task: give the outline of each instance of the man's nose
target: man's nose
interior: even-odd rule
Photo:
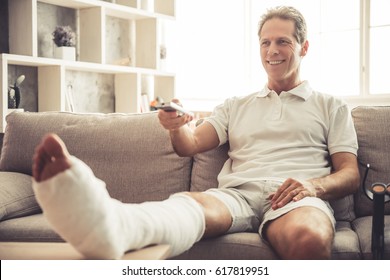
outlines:
[[[279,51],[276,45],[272,43],[273,44],[269,44],[271,45],[269,46],[267,54],[270,55],[275,55],[279,54]]]
[[[272,55],[270,56],[274,55],[278,55],[279,54],[279,50],[275,49],[269,49],[268,54],[268,55]]]

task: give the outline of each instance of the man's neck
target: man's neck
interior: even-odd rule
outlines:
[[[278,95],[282,92],[284,91],[288,91],[295,88],[301,84],[303,82],[299,79],[297,80],[292,82],[290,81],[273,81],[269,80],[268,83],[268,88],[271,90],[275,91]]]

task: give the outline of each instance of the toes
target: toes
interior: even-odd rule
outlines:
[[[45,152],[50,158],[50,160],[60,158],[68,157],[69,154],[65,145],[63,141],[55,134],[48,134],[44,139],[43,141],[43,145]]]
[[[69,154],[65,145],[61,139],[57,135],[53,134],[49,134],[44,137],[42,141],[37,147],[34,154],[33,159],[33,166],[32,171],[34,179],[38,182],[48,178],[53,175],[69,167],[68,160]]]
[[[33,176],[36,181],[40,181],[41,174],[44,167],[51,159],[51,158],[46,152],[44,148],[43,143],[42,143],[36,147],[35,152],[33,158],[33,165],[32,170]]]

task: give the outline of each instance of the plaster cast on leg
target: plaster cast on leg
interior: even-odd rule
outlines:
[[[81,161],[72,156],[72,167],[60,173],[52,178],[39,183],[33,181],[33,188],[38,202],[41,206],[45,216],[56,232],[79,251],[88,258],[118,259],[128,250],[141,248],[153,244],[171,244],[171,256],[177,255],[188,249],[203,236],[205,228],[205,220],[203,211],[199,204],[189,197],[183,194],[173,196],[169,199],[161,202],[148,202],[141,204],[124,204],[110,197],[106,189],[105,183],[95,177],[91,169]]]

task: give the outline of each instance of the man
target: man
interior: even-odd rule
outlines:
[[[307,53],[309,45],[306,36],[306,26],[304,18],[296,9],[289,7],[278,7],[268,11],[261,19],[258,31],[262,64],[268,75],[268,82],[262,91],[248,96],[229,99],[215,109],[214,114],[193,131],[186,125],[192,118],[188,115],[180,116],[175,112],[159,111],[160,124],[169,131],[174,150],[181,156],[191,156],[214,148],[229,141],[229,158],[219,176],[219,188],[200,193],[178,193],[164,201],[139,204],[123,204],[109,197],[103,182],[93,176],[92,171],[81,161],[69,155],[63,142],[55,135],[48,135],[37,148],[33,165],[34,190],[48,220],[59,234],[87,257],[102,258],[118,258],[127,250],[139,248],[150,244],[169,243],[172,249],[171,257],[182,253],[203,237],[210,237],[232,232],[257,231],[282,259],[330,259],[335,222],[331,208],[326,201],[347,195],[357,190],[359,179],[356,156],[357,148],[356,133],[346,104],[335,98],[312,90],[307,82],[299,79],[300,62]]]

